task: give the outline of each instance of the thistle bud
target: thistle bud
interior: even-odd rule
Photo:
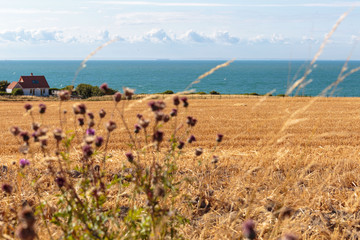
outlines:
[[[10,132],[15,136],[19,135],[20,133],[20,129],[16,126],[14,126],[10,128]]]
[[[115,122],[110,120],[106,125],[107,130],[110,132],[111,132],[117,128],[115,127],[117,127]]]
[[[96,136],[95,143],[96,148],[97,147],[101,147],[101,145],[102,145],[104,140],[103,137],[99,136],[97,138]]]
[[[26,110],[27,111],[31,110],[32,109],[32,105],[30,104],[25,104],[24,107]]]
[[[116,92],[113,96],[114,101],[117,103],[121,101],[122,95],[120,92]]]
[[[21,138],[22,137],[24,142],[28,142],[30,138],[28,132],[24,131],[23,131],[21,132],[20,133]]]
[[[185,144],[183,141],[179,141],[179,143],[177,147],[177,148],[181,150],[181,148],[182,150]]]
[[[44,104],[39,104],[39,112],[40,114],[44,114],[46,110],[46,105]]]
[[[140,132],[141,128],[138,124],[135,124],[134,134],[135,132],[136,134]]]
[[[100,118],[104,118],[106,115],[106,113],[104,109],[101,109],[99,112],[99,116]]]
[[[90,119],[93,120],[94,118],[94,114],[91,112],[90,112],[87,114]]]
[[[10,185],[6,183],[5,182],[2,186],[2,189],[5,193],[10,194],[12,193],[13,187]]]
[[[133,99],[132,98],[132,97],[134,94],[134,90],[129,88],[123,88],[124,94],[127,100]]]
[[[173,99],[173,103],[176,107],[177,106],[180,104],[180,100],[178,96],[174,96]]]
[[[173,117],[177,116],[177,109],[172,109],[171,113],[170,111],[170,116]]]
[[[221,142],[223,138],[223,134],[217,134],[217,136],[216,141],[220,143]]]
[[[155,132],[153,136],[153,140],[154,142],[158,142],[159,143],[163,141],[164,132],[163,134],[163,132],[158,130],[158,131]]]
[[[109,88],[107,83],[103,83],[99,88],[103,93],[107,93],[109,89]]]
[[[192,135],[188,138],[187,142],[188,140],[188,143],[192,143],[192,142],[196,141],[196,139],[194,135]]]
[[[125,154],[127,158],[127,159],[131,164],[134,160],[134,157],[132,153],[130,152],[129,152]]]
[[[195,155],[198,156],[199,156],[203,153],[203,149],[201,148],[197,148],[195,151]]]
[[[244,237],[250,240],[252,240],[256,238],[255,225],[255,224],[252,220],[248,220],[244,222],[242,226],[243,230]]]
[[[78,122],[79,126],[83,126],[84,124],[84,118],[78,118]]]
[[[182,97],[181,100],[183,103],[183,105],[185,108],[188,107],[189,103],[188,105],[188,101],[187,97]]]
[[[70,99],[71,95],[70,91],[66,90],[62,90],[64,91],[60,91],[60,93],[58,95],[61,101],[66,101]]]
[[[89,157],[93,154],[93,151],[91,146],[89,145],[84,145],[82,148],[82,149],[84,156]]]
[[[64,138],[64,135],[61,129],[55,129],[53,133],[54,134],[54,138],[59,142],[60,141]]]
[[[64,178],[62,177],[56,177],[55,180],[55,182],[58,186],[60,188],[64,186],[66,182]]]

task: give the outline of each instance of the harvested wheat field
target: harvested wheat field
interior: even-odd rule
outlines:
[[[95,114],[95,134],[106,137],[107,131],[104,125],[112,118],[118,127],[111,132],[108,149],[102,146],[91,164],[100,164],[105,181],[111,181],[111,176],[130,168],[133,163],[125,155],[131,148],[140,170],[156,162],[161,165],[165,163],[164,157],[169,153],[169,138],[177,125],[176,136],[186,143],[180,157],[175,158],[177,169],[174,174],[175,180],[188,179],[179,185],[179,194],[170,200],[161,200],[163,206],[169,206],[190,221],[177,229],[185,239],[291,239],[292,234],[300,239],[359,239],[360,219],[360,187],[360,166],[359,162],[360,142],[360,98],[323,98],[235,97],[226,99],[189,99],[188,109],[179,104],[177,120],[173,119],[161,126],[164,132],[163,139],[158,136],[153,137],[153,114],[147,104],[149,100],[120,102],[118,111],[114,111],[114,102],[85,102],[87,110]],[[52,131],[61,125],[66,136],[76,133],[68,152],[71,160],[65,164],[70,170],[80,166],[85,150],[78,146],[84,141],[85,127],[78,126],[78,121],[74,116],[72,106],[75,102],[63,102],[59,112],[59,102],[46,102],[47,108],[46,113],[40,116],[38,109],[39,102],[28,102],[34,105],[31,114],[25,113],[24,102],[0,102],[0,164],[8,168],[1,173],[0,183],[12,185],[11,194],[0,192],[0,232],[4,238],[12,239],[21,220],[17,213],[25,201],[35,210],[41,200],[42,208],[37,207],[35,230],[40,239],[56,239],[65,237],[61,228],[50,223],[59,205],[56,195],[61,193],[56,183],[66,192],[55,176],[59,170],[55,156],[56,146]],[[14,137],[8,129],[13,125],[31,133],[32,116],[44,128],[48,128],[48,144],[43,150],[38,143],[30,142],[30,148],[20,148],[27,154],[19,153],[19,147],[24,143],[20,137]],[[152,194],[139,194],[139,200],[129,201],[132,191],[131,184],[125,187],[113,188],[109,187],[103,209],[111,209],[119,205],[125,209],[135,203],[140,206],[146,205],[146,197],[152,199]],[[138,121],[138,112],[151,121],[146,145],[143,133],[133,134],[133,127]],[[243,229],[243,223],[251,218],[255,224],[256,238]],[[123,232],[126,227],[120,223],[107,223],[113,229]],[[173,107],[172,98],[168,98],[164,112],[168,115]],[[198,120],[193,128],[188,127],[186,116],[191,116]],[[27,158],[31,163],[23,168],[18,167],[20,158]],[[99,122],[98,111],[103,108],[107,112],[106,117]],[[131,139],[121,119],[122,112],[131,132]],[[79,182],[82,177],[74,177],[70,175],[66,181]],[[192,133],[197,140],[190,144],[186,141]],[[159,142],[159,152],[151,143],[154,139]],[[223,140],[217,144],[218,133],[224,134]],[[106,166],[103,165],[103,152],[107,152]],[[61,145],[58,150],[67,152],[65,147]],[[161,238],[155,234],[152,239]],[[82,239],[74,235],[72,239]],[[197,148],[199,156],[194,155]],[[125,239],[130,236],[118,236]],[[90,121],[87,117],[85,125]]]

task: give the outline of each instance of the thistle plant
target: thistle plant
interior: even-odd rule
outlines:
[[[24,105],[26,113],[31,118],[31,132],[13,126],[10,130],[21,146],[19,149],[23,157],[19,160],[17,170],[24,184],[30,184],[36,195],[37,203],[22,210],[35,218],[31,225],[24,220],[23,214],[16,217],[18,225],[17,236],[22,239],[25,233],[31,235],[28,239],[37,238],[36,228],[33,227],[36,219],[47,229],[48,238],[75,239],[182,239],[182,227],[190,222],[178,208],[176,203],[185,199],[181,190],[190,180],[178,174],[178,162],[182,159],[185,147],[196,141],[195,136],[191,133],[198,120],[191,116],[180,118],[178,113],[185,112],[189,105],[187,97],[175,96],[172,100],[172,106],[168,112],[166,102],[161,100],[147,102],[152,116],[147,117],[142,113],[136,114],[137,122],[131,129],[125,110],[135,91],[124,87],[123,93],[117,92],[113,96],[113,110],[108,114],[104,109],[100,109],[97,115],[89,111],[85,103],[74,103],[72,118],[63,107],[70,97],[70,93],[66,91],[59,92],[59,125],[51,130],[46,124],[47,105],[40,103],[37,113],[31,104]],[[40,180],[41,176],[30,179],[29,171],[35,170],[33,163],[40,152],[42,162],[47,164],[48,187],[57,189],[56,201],[52,203],[45,199]],[[114,157],[109,154],[111,138],[117,128],[123,128],[128,135],[129,149],[120,149],[126,154]],[[16,192],[21,195],[22,189],[19,185],[9,182],[2,185],[3,192],[9,197]],[[122,168],[120,172],[114,174],[109,166],[110,157]],[[195,149],[194,157],[200,157],[204,151],[201,147]],[[106,92],[108,88],[107,84],[102,84],[99,89]],[[223,136],[218,134],[217,143],[221,142]],[[36,216],[31,215],[35,211]]]

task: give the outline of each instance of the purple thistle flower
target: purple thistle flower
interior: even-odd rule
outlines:
[[[134,133],[136,133],[136,134],[140,132],[141,128],[140,125],[136,124],[135,124],[134,128],[135,126]]]
[[[86,130],[86,134],[90,136],[94,136],[95,134],[95,130],[91,128],[90,128]]]
[[[158,131],[155,132],[153,136],[153,141],[157,142],[159,143],[163,141],[164,132],[163,134],[163,132],[158,130]]]
[[[173,117],[177,116],[177,109],[172,109],[171,113],[170,114],[171,117]]]
[[[108,92],[109,88],[107,83],[102,83],[104,84],[101,84],[99,88],[100,88],[100,90],[104,93]]]
[[[176,107],[177,106],[180,104],[180,100],[178,96],[174,96],[173,99],[173,103]]]
[[[24,107],[26,110],[27,111],[31,110],[32,109],[32,105],[28,103],[24,105]]]
[[[2,185],[2,189],[5,193],[10,194],[12,193],[13,187],[10,185],[6,183],[5,183],[3,184]]]
[[[10,128],[10,132],[15,136],[19,135],[20,134],[20,130],[19,127],[15,126],[14,126]]]
[[[104,140],[103,137],[99,136],[97,136],[95,140],[95,146],[97,147],[101,147],[101,145],[102,145]]]
[[[192,135],[188,138],[187,142],[188,140],[188,143],[192,143],[192,142],[196,141],[196,139],[194,135]]]
[[[104,109],[101,109],[99,112],[99,116],[100,118],[104,118],[106,115],[106,113]]]
[[[155,112],[163,110],[166,106],[165,102],[161,101],[150,101],[148,104],[153,112]]]
[[[179,143],[177,147],[177,148],[181,150],[181,148],[182,150],[185,144],[183,141],[179,141]]]
[[[133,162],[134,158],[133,154],[130,152],[128,152],[124,155],[126,156],[128,161],[131,163]]]
[[[113,96],[113,100],[117,103],[121,101],[122,95],[120,92],[116,92]]]
[[[252,240],[256,238],[255,225],[255,224],[251,219],[246,221],[245,221],[242,226],[243,230],[243,235],[244,233],[245,238]]]
[[[155,118],[157,122],[158,120],[158,122],[163,120],[164,114],[165,113],[161,112],[157,111],[156,113],[155,111]]]
[[[217,138],[216,141],[220,143],[221,142],[223,138],[223,134],[217,134]]]
[[[30,164],[29,160],[23,158],[21,159],[20,159],[19,163],[21,168],[24,168],[26,166],[30,165]]]
[[[110,132],[111,132],[116,129],[117,126],[115,122],[110,120],[106,125],[107,130]]]
[[[59,188],[63,187],[64,186],[66,182],[64,178],[62,177],[57,177],[56,176],[55,181]]]
[[[41,103],[40,105],[39,103],[39,112],[40,114],[44,114],[46,110],[46,105]]]

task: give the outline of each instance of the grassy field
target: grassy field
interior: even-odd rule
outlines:
[[[242,224],[247,219],[253,219],[259,239],[277,239],[287,233],[293,233],[301,239],[359,239],[360,219],[359,211],[360,177],[359,153],[360,149],[360,98],[326,98],[234,97],[223,99],[191,99],[189,109],[180,113],[180,117],[192,116],[199,120],[192,132],[198,140],[191,145],[187,145],[183,160],[177,163],[179,175],[189,177],[194,183],[185,186],[181,191],[187,194],[194,203],[199,197],[204,200],[204,204],[196,203],[192,205],[183,201],[177,201],[177,208],[190,220],[190,224],[181,230],[186,239],[238,239],[242,237]],[[12,183],[17,186],[17,194],[12,197],[0,197],[0,233],[10,236],[14,229],[11,222],[4,222],[4,216],[19,207],[22,201],[27,200],[34,205],[39,201],[31,187],[31,183],[23,180],[19,182],[16,172],[18,160],[24,156],[18,152],[19,146],[18,140],[11,135],[9,128],[15,125],[30,132],[31,117],[25,113],[24,106],[25,102],[0,102],[0,164],[9,167],[8,173],[0,176],[0,183]],[[111,135],[109,158],[107,166],[110,172],[120,171],[127,163],[123,154],[129,150],[129,136],[115,111],[114,118],[119,126]],[[56,208],[54,196],[58,191],[54,185],[38,146],[34,146],[28,155],[31,160],[31,170],[27,174],[40,176],[43,198]],[[109,119],[113,108],[113,102],[85,102],[88,109],[96,115],[96,134],[105,135],[104,123]],[[137,121],[136,114],[141,113],[149,118],[153,117],[145,101],[133,100],[124,104],[125,116],[131,129]],[[59,125],[59,102],[46,102],[48,109],[43,118],[34,110],[33,114],[36,122],[41,123],[52,130]],[[76,129],[81,132],[80,127],[74,125],[75,120],[72,111],[73,102],[65,102],[61,108],[67,110],[67,114],[62,116],[65,129]],[[224,138],[213,154],[212,150],[218,133],[224,134]],[[37,228],[40,239],[47,239],[43,224],[39,223]],[[99,123],[97,113],[102,107],[108,113],[105,119]],[[204,148],[204,154],[198,157],[194,157],[194,149],[199,147]],[[215,164],[210,163],[214,154],[219,156],[219,162]],[[171,98],[167,103],[166,113],[171,112]],[[165,127],[165,137],[170,135],[171,127]],[[48,149],[54,148],[54,143],[50,143]],[[179,131],[184,131],[186,123]],[[56,237],[56,229],[51,229]],[[40,102],[32,102],[35,106]]]

